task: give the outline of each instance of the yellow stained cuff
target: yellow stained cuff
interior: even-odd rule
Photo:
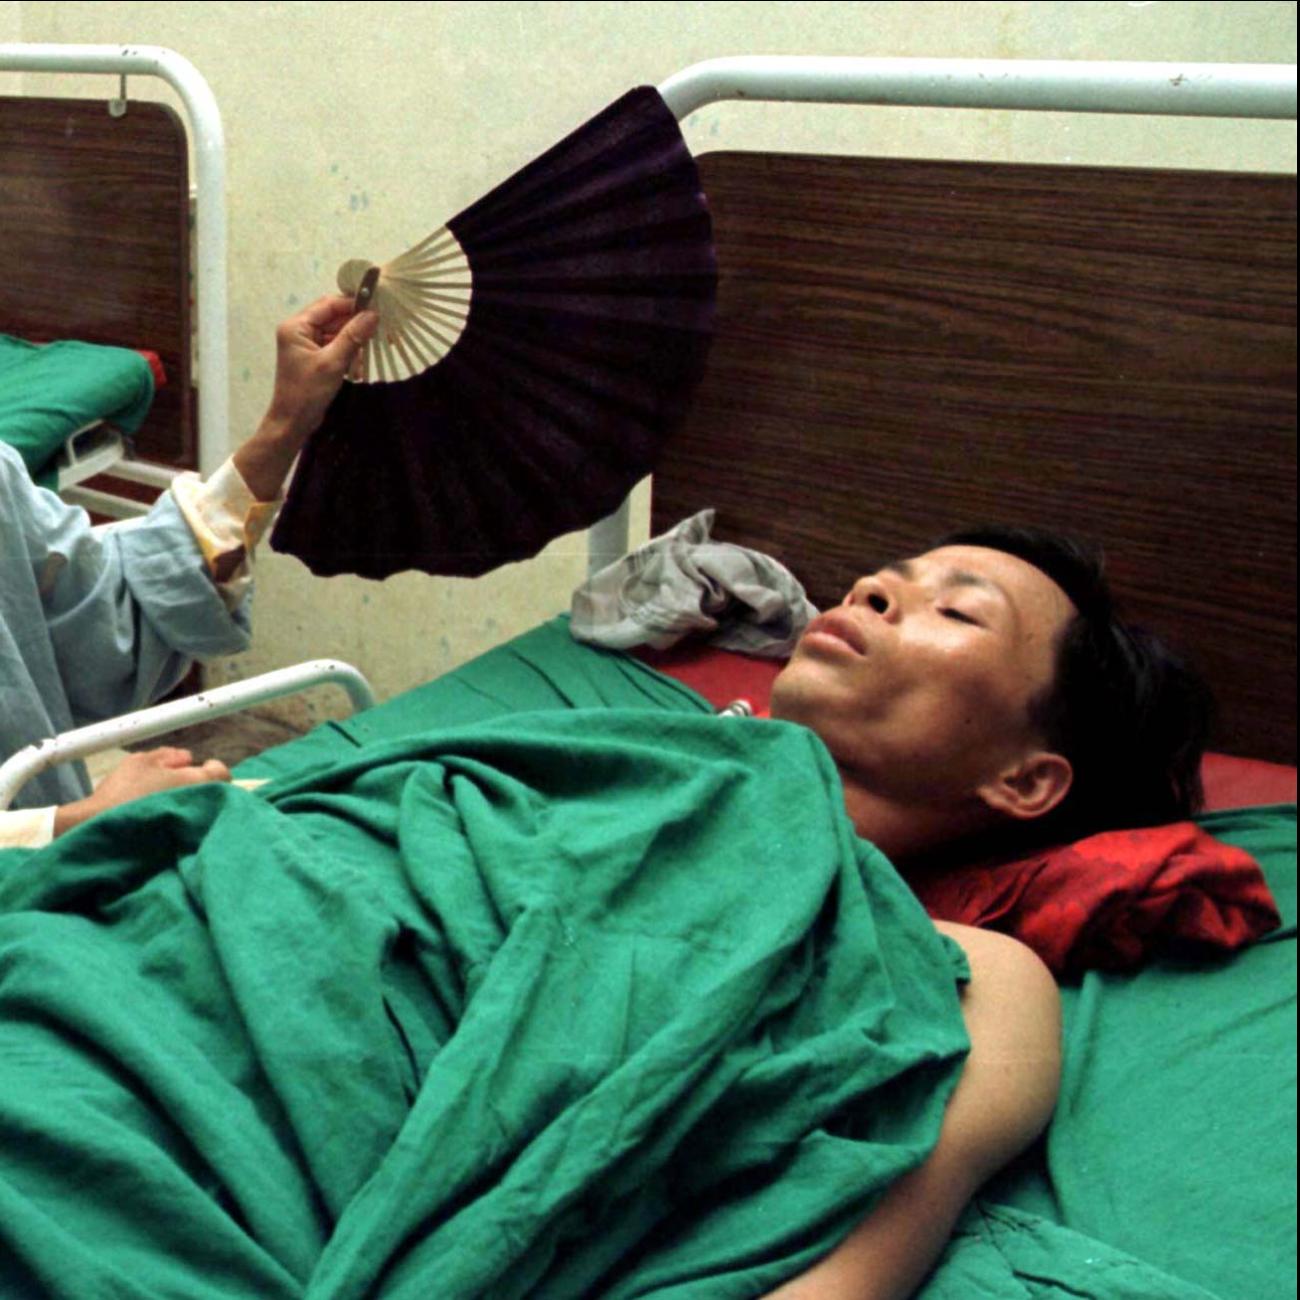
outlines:
[[[205,482],[193,471],[178,475],[171,485],[171,490],[183,515],[193,532],[208,567],[223,594],[241,598],[251,577],[250,564],[256,546],[274,518],[282,499],[269,502],[257,501],[233,463],[229,458]],[[239,551],[243,553],[242,562],[222,581],[218,579],[219,561]]]

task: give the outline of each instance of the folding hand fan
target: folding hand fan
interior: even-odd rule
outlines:
[[[711,332],[716,276],[710,219],[693,160],[671,112],[653,88],[633,90],[406,253],[381,266],[350,260],[340,271],[340,286],[380,313],[381,327],[305,451],[271,540],[275,549],[297,555],[317,574],[357,573],[377,579],[408,568],[467,577],[534,554],[555,537],[607,515],[652,467],[659,445],[683,415],[690,389],[701,372]]]

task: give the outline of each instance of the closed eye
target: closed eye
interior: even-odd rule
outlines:
[[[979,620],[957,609],[951,608],[943,608],[938,612],[944,617],[960,622],[975,626],[984,626]]]

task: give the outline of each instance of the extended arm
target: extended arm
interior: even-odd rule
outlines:
[[[259,430],[206,483],[184,474],[144,518],[105,529],[92,529],[85,514],[32,484],[16,455],[0,447],[0,756],[47,736],[153,703],[176,684],[192,660],[237,653],[249,644],[249,621],[244,602],[252,550],[275,509],[274,502],[298,452],[319,423],[357,352],[376,324],[372,315],[353,317],[350,299],[323,298],[278,328],[275,391]],[[135,766],[94,800],[79,764],[44,773],[22,793],[27,814],[0,814],[0,842],[37,844],[103,806],[116,791],[118,803],[161,778],[173,784],[210,770],[161,758]],[[65,805],[56,824],[55,805]]]
[[[233,454],[233,462],[254,496],[261,501],[275,500],[292,464],[311,434],[317,429],[364,342],[374,334],[379,320],[373,311],[354,315],[351,298],[332,296],[322,298],[278,327],[276,379],[271,402],[256,434]]]

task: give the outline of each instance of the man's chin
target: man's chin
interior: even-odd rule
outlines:
[[[797,653],[773,680],[770,701],[770,713],[773,718],[803,723],[815,727],[815,720],[830,710],[837,710],[848,705],[850,701],[841,698],[844,686],[834,680],[833,665]]]

